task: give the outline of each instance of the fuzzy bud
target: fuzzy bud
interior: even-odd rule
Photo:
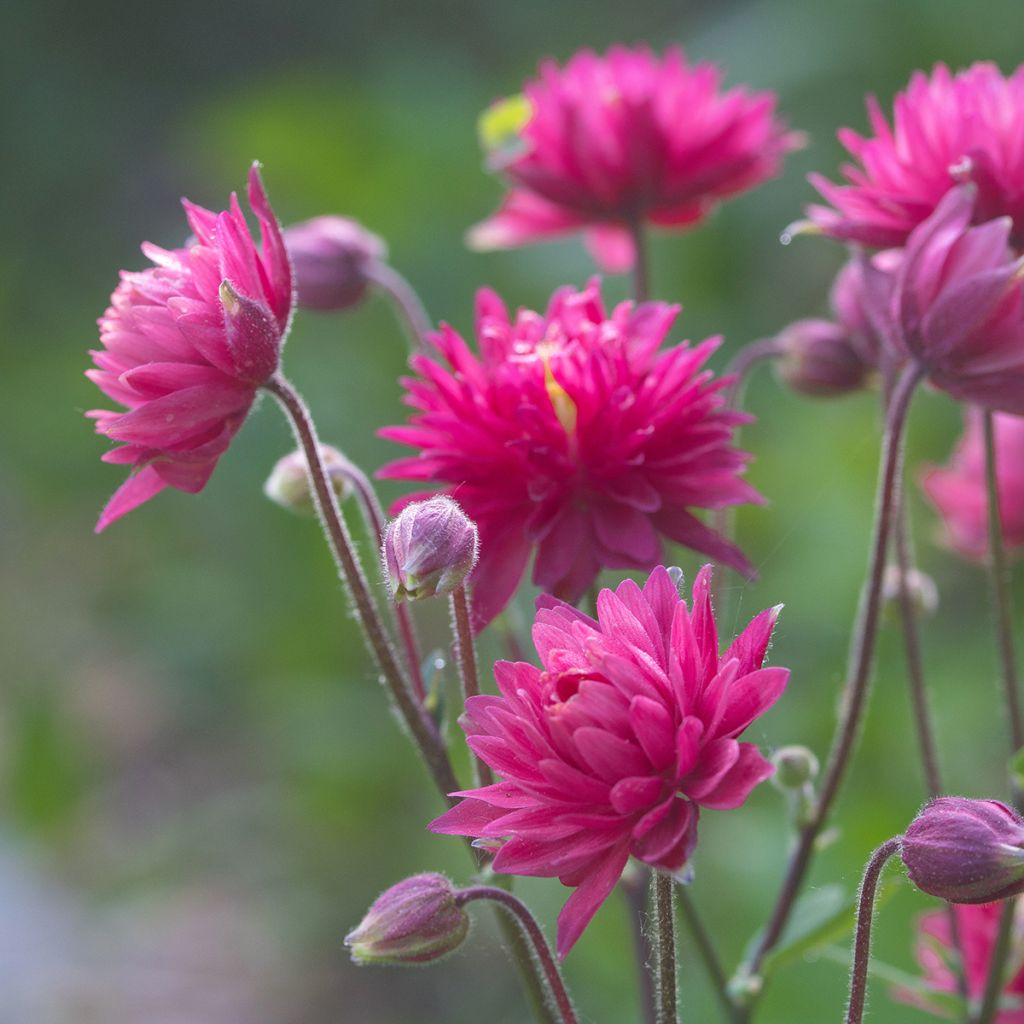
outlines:
[[[272,501],[284,508],[303,516],[312,516],[315,512],[311,482],[304,453],[296,450],[280,459],[275,465],[264,485],[264,494]],[[337,449],[327,445],[319,445],[319,451],[330,482],[340,502],[344,502],[351,492],[351,483],[348,470],[349,462]]]
[[[386,258],[387,248],[382,240],[351,219],[337,216],[322,216],[284,228],[283,236],[292,264],[299,305],[305,308],[322,311],[342,310],[358,304],[364,297],[370,280],[368,272],[374,264]]]
[[[799,790],[816,778],[819,768],[818,759],[812,751],[803,746],[793,745],[778,748],[770,759],[776,770],[772,780],[778,788],[786,790]]]
[[[916,568],[910,568],[906,575],[906,587],[912,603],[917,610],[923,614],[932,615],[938,610],[939,596],[937,585],[931,577]],[[882,589],[882,599],[887,602],[896,602],[900,597],[901,569],[897,564],[891,564],[884,570]]]
[[[831,397],[845,394],[863,388],[866,384],[870,369],[861,358],[843,327],[826,320],[805,319],[795,322],[780,333],[778,339],[782,352],[776,365],[778,375],[785,384],[798,393],[814,397]]]
[[[454,888],[444,876],[434,873],[425,873],[408,878],[387,890],[374,902],[358,927],[344,938],[353,959],[356,963],[403,964],[420,964],[439,959],[459,947],[469,933],[470,919],[456,901]]]
[[[476,526],[452,499],[440,495],[426,501],[410,503],[385,529],[382,556],[385,578],[395,601],[413,600],[451,593],[469,576],[477,559],[478,535]]]
[[[972,904],[1001,900],[1024,892],[1024,820],[1006,805],[994,800],[977,800],[958,797],[940,797],[927,804],[908,827],[902,841],[901,855],[911,881],[922,891],[950,902]]]

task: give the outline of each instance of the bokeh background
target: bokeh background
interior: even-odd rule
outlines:
[[[501,188],[481,170],[474,119],[494,97],[517,91],[540,57],[618,41],[681,42],[692,57],[721,61],[729,81],[778,90],[783,115],[811,138],[777,180],[729,204],[699,231],[655,240],[654,294],[685,303],[677,336],[726,335],[716,362],[798,317],[821,314],[840,248],[816,238],[781,248],[778,233],[813,197],[805,173],[836,170],[836,126],[864,127],[864,92],[889,100],[916,67],[993,58],[1008,72],[1024,58],[1024,9],[1017,0],[968,4],[938,0],[816,4],[793,0],[627,4],[354,0],[146,5],[15,0],[1,15],[4,237],[0,249],[3,348],[0,396],[0,1024],[262,1024],[527,1021],[526,1011],[487,914],[480,914],[474,945],[427,971],[356,969],[340,942],[379,891],[413,871],[440,869],[466,880],[468,864],[458,842],[425,833],[439,805],[390,714],[347,614],[318,530],[263,500],[261,482],[290,439],[271,404],[254,414],[200,497],[168,492],[97,539],[94,516],[121,478],[81,414],[98,400],[82,372],[118,268],[143,266],[138,242],[181,243],[180,194],[217,209],[256,157],[283,222],[331,211],[355,216],[388,239],[394,263],[415,283],[434,317],[468,329],[475,288],[491,283],[514,305],[542,306],[555,285],[584,282],[592,270],[577,242],[501,254],[471,255],[461,235],[496,204]],[[762,371],[748,393],[758,420],[743,436],[756,458],[750,477],[772,503],[739,515],[740,538],[763,574],[755,586],[727,582],[730,627],[770,604],[786,602],[771,660],[794,668],[789,693],[750,735],[767,747],[796,741],[826,753],[865,551],[878,443],[876,395],[825,403],[792,397]],[[935,545],[936,517],[910,488],[921,562],[942,593],[924,639],[949,789],[971,795],[1002,794],[1005,727],[996,689],[982,574]],[[371,471],[396,454],[373,430],[398,419],[404,337],[387,304],[376,298],[343,317],[299,316],[286,351],[288,371],[310,402],[324,435]],[[902,828],[923,798],[899,645],[890,621],[883,637],[871,717],[838,809],[839,832],[811,878],[822,900],[836,883],[853,890],[869,849]],[[782,798],[767,784],[740,811],[704,815],[692,891],[732,966],[772,902],[789,840]],[[565,966],[584,1020],[606,1024],[638,1020],[624,901],[612,897]],[[827,957],[796,961],[774,976],[763,1004],[764,1024],[839,1018],[847,969]],[[952,402],[926,393],[914,405],[909,467],[945,458],[960,425]],[[878,956],[912,972],[912,920],[929,901],[903,887],[881,912]],[[717,1020],[717,1010],[684,932],[682,999],[687,1022]],[[519,888],[549,924],[566,894],[554,881],[529,881]],[[898,1022],[924,1019],[874,984],[874,1019]],[[426,646],[445,646],[443,609],[425,608],[421,621]]]

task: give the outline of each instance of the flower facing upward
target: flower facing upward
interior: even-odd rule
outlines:
[[[648,48],[615,46],[602,58],[587,49],[578,53],[562,68],[550,60],[541,64],[539,77],[525,85],[523,96],[499,102],[481,120],[490,163],[512,186],[498,212],[470,232],[470,244],[481,249],[514,247],[585,229],[588,242],[604,269],[627,270],[634,258],[628,225],[640,219],[668,228],[682,228],[702,220],[719,200],[755,186],[778,172],[783,154],[801,143],[799,135],[787,132],[774,116],[775,96],[770,93],[749,94],[743,87],[720,93],[720,70],[710,62],[689,66],[680,48],[671,46],[660,60]]]
[[[86,374],[111,399],[127,408],[128,412],[92,411],[97,431],[122,445],[103,456],[104,461],[131,466],[132,474],[111,498],[97,525],[98,532],[169,485],[192,494],[201,490],[251,407],[257,390],[275,373],[292,309],[291,271],[278,226],[254,164],[249,176],[248,199],[260,225],[261,245],[255,244],[235,195],[228,211],[217,214],[183,200],[186,216],[196,239],[186,248],[169,251],[145,242],[141,249],[156,266],[139,272],[123,272],[108,309],[99,322],[103,348],[91,353],[96,367]]]
[[[557,600],[542,597],[532,635],[543,667],[499,661],[494,670],[501,695],[470,697],[461,723],[472,750],[502,778],[493,785],[456,794],[465,799],[430,825],[435,832],[476,837],[496,845],[495,871],[557,878],[575,889],[558,918],[558,952],[564,957],[616,883],[630,854],[662,871],[680,871],[694,850],[699,807],[736,808],[773,769],[753,744],[738,742],[742,732],[780,697],[788,679],[788,669],[761,668],[779,608],[762,611],[721,656],[710,598],[710,565],[694,581],[692,608],[688,609],[666,568],[655,568],[642,590],[630,580],[598,596],[596,621]]]
[[[1001,902],[971,905],[956,905],[953,909],[957,920],[960,944],[964,955],[964,970],[969,997],[973,1000],[980,999],[984,991],[998,932],[1002,906]],[[959,990],[954,966],[957,956],[946,911],[940,910],[922,915],[918,924],[917,959],[925,973],[924,982],[936,992],[954,994]],[[1015,918],[1011,950],[1008,960],[1012,971],[1003,989],[1004,997],[1018,1002],[1018,1008],[1000,1010],[994,1018],[995,1024],[1024,1024],[1024,970],[1019,967],[1024,948],[1024,923],[1019,914]],[[936,1011],[928,1002],[927,994],[916,990],[896,988],[893,993],[900,1001],[917,1005],[923,1009]]]
[[[988,510],[982,416],[978,409],[968,409],[965,414],[965,432],[958,444],[947,467],[928,469],[922,479],[923,489],[942,516],[946,540],[954,550],[968,558],[984,559],[988,552]],[[999,505],[1004,541],[1008,549],[1021,549],[1024,545],[1024,418],[996,413],[994,420],[996,447],[996,468],[999,487]]]
[[[914,74],[906,91],[896,96],[892,128],[874,98],[867,100],[873,137],[864,138],[849,129],[840,130],[839,139],[861,165],[842,168],[847,185],[836,185],[815,174],[809,179],[834,208],[810,207],[809,215],[827,234],[876,246],[902,245],[912,229],[925,220],[953,184],[970,180],[978,188],[977,222],[1005,215],[1013,220],[1012,239],[1016,247],[1024,246],[1024,149],[1019,142],[1024,133],[1024,66],[1006,79],[992,63],[978,63],[954,76],[942,63],[935,66],[930,77],[919,71]]]
[[[512,321],[498,297],[486,289],[478,294],[477,329],[479,356],[447,325],[433,337],[434,351],[411,359],[418,376],[405,381],[408,403],[416,410],[408,426],[386,428],[381,436],[421,449],[421,454],[384,466],[382,477],[449,483],[450,491],[480,530],[480,560],[473,577],[476,626],[486,624],[510,599],[536,546],[534,582],[561,598],[575,603],[604,567],[651,567],[662,559],[661,535],[751,573],[743,554],[696,518],[688,508],[718,508],[761,499],[740,477],[748,457],[730,446],[734,427],[748,418],[725,408],[721,387],[702,367],[719,340],[658,351],[677,313],[677,306],[623,303],[607,316],[596,282],[580,293],[567,288],[556,293],[545,316],[524,310]]]

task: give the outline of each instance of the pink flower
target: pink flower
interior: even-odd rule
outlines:
[[[968,992],[972,999],[978,999],[983,994],[998,930],[1002,903],[954,906],[964,957],[964,966]],[[923,915],[918,922],[919,936],[916,953],[918,961],[925,973],[925,982],[938,993],[955,993],[957,989],[956,977],[952,966],[955,955],[947,912],[942,910]],[[1004,997],[1021,999],[1024,995],[1024,969],[1018,969],[1004,987]],[[1002,1010],[995,1015],[995,1024],[1024,1024],[1024,1003],[1020,1008]],[[896,988],[892,994],[900,1001],[931,1009],[926,997],[914,991]],[[1019,915],[1014,926],[1014,950],[1010,956],[1010,963],[1019,963],[1019,954],[1024,938]]]
[[[984,559],[988,552],[988,515],[982,417],[980,411],[972,408],[965,411],[965,432],[958,444],[947,467],[929,469],[921,479],[924,490],[942,516],[947,541],[952,548],[970,559]],[[1024,548],[1024,418],[998,413],[994,419],[996,447],[996,468],[999,487],[999,505],[1005,543],[1010,550]]]
[[[260,226],[262,245],[255,245],[235,194],[229,211],[218,214],[182,201],[195,241],[186,248],[168,251],[146,242],[141,249],[156,266],[139,272],[123,271],[109,308],[99,321],[102,349],[90,353],[96,366],[85,373],[109,397],[129,411],[92,410],[97,432],[123,444],[103,456],[104,461],[131,466],[133,472],[105,507],[96,528],[98,532],[169,485],[192,494],[201,490],[247,415],[257,391],[276,371],[293,304],[291,271],[278,226],[254,164],[249,177],[248,198]]]
[[[1024,66],[1006,79],[992,63],[978,63],[953,76],[945,65],[936,64],[929,79],[922,71],[914,74],[906,91],[896,96],[892,128],[873,97],[867,100],[873,136],[865,138],[847,128],[840,131],[838,137],[859,164],[842,168],[847,185],[836,185],[815,174],[809,180],[835,209],[811,207],[808,214],[827,234],[876,246],[902,246],[910,232],[927,218],[954,183],[972,180],[978,189],[977,223],[1004,215],[1013,219],[1011,238],[1016,247],[1024,246],[1024,146]]]
[[[433,336],[434,353],[414,355],[411,364],[419,376],[405,380],[407,403],[416,410],[408,426],[386,428],[381,436],[421,449],[420,455],[392,463],[380,471],[381,477],[444,482],[480,531],[480,560],[473,577],[477,626],[482,627],[508,603],[536,547],[533,579],[544,589],[574,603],[592,583],[602,567],[652,567],[663,558],[660,534],[751,574],[752,569],[740,551],[696,518],[689,508],[718,508],[762,499],[739,477],[749,457],[731,446],[733,428],[748,417],[724,408],[721,386],[703,366],[720,339],[658,351],[679,309],[662,303],[622,304],[606,315],[596,281],[580,293],[566,287],[555,294],[545,316],[522,309],[513,322],[495,293],[482,289],[477,300],[478,357],[450,326]]]
[[[699,807],[726,809],[740,806],[752,789],[774,771],[754,745],[737,741],[742,732],[780,697],[790,674],[785,668],[761,668],[780,606],[760,613],[721,657],[710,598],[711,566],[705,566],[694,583],[692,611],[687,608],[666,568],[656,567],[642,590],[630,580],[598,596],[596,621],[554,598],[541,598],[532,635],[543,666],[499,661],[494,670],[501,695],[470,697],[461,723],[471,747],[502,779],[490,786],[455,794],[465,799],[430,825],[434,832],[472,836],[498,845],[494,869],[504,873],[558,878],[575,889],[558,918],[558,952],[564,957],[616,883],[630,854],[660,870],[679,872],[695,848]]]
[[[525,99],[502,101],[485,118],[501,120],[520,111],[519,123],[499,125],[511,131],[513,143],[490,154],[490,163],[512,186],[499,211],[471,231],[470,244],[479,249],[515,247],[585,229],[588,244],[603,267],[611,271],[629,269],[635,256],[628,226],[639,218],[667,228],[680,228],[700,222],[720,200],[753,187],[778,173],[783,153],[800,145],[800,135],[788,133],[774,117],[775,97],[770,93],[749,94],[743,87],[720,93],[720,70],[710,62],[689,67],[680,47],[670,47],[660,60],[648,48],[615,46],[603,58],[586,49],[578,53],[561,69],[550,59],[541,64],[539,77],[524,86]]]

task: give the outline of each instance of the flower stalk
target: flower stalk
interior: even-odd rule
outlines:
[[[432,325],[426,309],[418,295],[408,281],[396,270],[388,264],[376,259],[367,265],[365,272],[367,280],[379,287],[391,301],[406,329],[412,352],[426,350]]]
[[[471,624],[470,597],[466,586],[463,582],[449,596],[455,652],[464,703],[471,697],[479,695],[480,691],[474,636]],[[473,755],[474,786],[486,786],[492,784],[494,779],[489,767],[479,756]]]
[[[653,959],[652,968],[655,978],[656,1004],[656,1024],[678,1024],[678,997],[676,955],[675,914],[675,883],[670,875],[661,871],[653,871],[651,877]]]

